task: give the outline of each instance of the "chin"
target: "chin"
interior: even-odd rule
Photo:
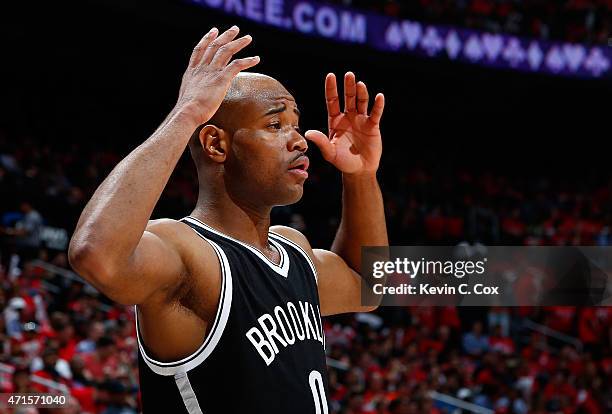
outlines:
[[[301,200],[304,192],[302,184],[292,189],[291,189],[282,197],[280,202],[275,205],[284,206],[294,204]]]

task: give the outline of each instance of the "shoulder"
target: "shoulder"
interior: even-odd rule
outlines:
[[[163,218],[163,219],[150,220],[146,227],[146,231],[155,235],[164,241],[176,245],[182,245],[186,243],[193,244],[193,241],[202,239],[195,230],[185,223],[174,219]]]
[[[149,220],[147,225],[146,230],[161,236],[163,235],[168,236],[174,235],[174,233],[181,233],[190,229],[186,224],[174,219],[162,218],[163,219]]]
[[[309,256],[313,257],[313,251],[311,246],[306,236],[299,231],[293,228],[285,226],[270,226],[270,232],[274,234],[279,235],[288,240],[296,244],[302,248]]]
[[[216,252],[210,242],[185,223],[177,220],[164,218],[165,219],[149,220],[145,231],[158,237],[166,246],[175,250],[181,257],[189,273],[199,273],[203,271],[209,273],[218,268],[218,260]]]

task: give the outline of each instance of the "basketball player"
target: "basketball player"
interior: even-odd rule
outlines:
[[[239,72],[257,65],[259,57],[231,59],[251,42],[251,36],[237,38],[238,28],[234,26],[220,35],[214,28],[195,47],[183,78],[177,105],[153,135],[121,161],[102,183],[82,213],[69,247],[69,257],[74,268],[108,297],[123,304],[136,304],[142,401],[145,413],[327,413],[327,376],[321,315],[372,310],[360,305],[360,246],[388,245],[382,199],[376,177],[381,151],[380,121],[385,98],[379,93],[368,115],[368,92],[364,83],[356,83],[352,72],[344,77],[344,113],[340,109],[335,76],[328,75],[325,83],[330,136],[318,131],[299,132],[299,112],[295,99],[278,81],[261,74]],[[305,154],[308,147],[305,137],[319,146],[323,156],[343,173],[343,218],[331,251],[313,249],[306,238],[295,229],[269,225],[272,207],[294,203],[301,199],[309,161]],[[199,198],[191,215],[179,221],[166,219],[149,221],[152,211],[187,144],[198,169]]]

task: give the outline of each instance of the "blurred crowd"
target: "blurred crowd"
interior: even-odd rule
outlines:
[[[474,171],[464,167],[448,169],[441,165],[431,164],[435,166],[406,167],[396,185],[389,185],[396,170],[386,175],[382,181],[384,186],[389,188],[385,195],[385,201],[391,236],[399,244],[410,242],[414,243],[452,245],[462,241],[479,242],[489,245],[547,245],[552,246],[591,245],[603,246],[612,245],[612,178],[609,174],[584,170],[579,175],[569,170],[566,176],[546,177],[545,173],[556,174],[544,166],[539,176],[534,172],[507,174],[485,171]]]
[[[366,0],[333,0],[334,3],[376,11],[387,15],[426,22],[461,26],[493,32],[499,32],[544,39],[552,39],[595,44],[607,44],[612,34],[612,2],[608,0],[566,0],[558,1],[536,0],[422,0],[412,1],[388,0],[371,1]]]
[[[326,336],[329,355],[340,363],[330,368],[332,412],[351,414],[373,414],[462,413],[455,401],[445,400],[431,391],[485,407],[495,413],[527,414],[564,413],[609,413],[612,408],[612,355],[610,346],[612,337],[612,307],[578,308],[574,307],[469,309],[452,307],[415,307],[411,308],[385,308],[376,314],[342,317],[327,321]],[[581,341],[581,346],[545,335],[540,331],[527,328],[526,319],[548,327]]]
[[[492,308],[488,309],[415,307],[411,308],[381,308],[377,313],[331,317],[325,323],[330,370],[330,397],[332,413],[357,414],[457,413],[461,410],[431,391],[491,409],[496,413],[586,413],[601,414],[612,412],[612,307]],[[134,335],[133,308],[113,304],[70,273],[65,248],[49,247],[43,228],[59,228],[71,233],[81,211],[94,189],[129,149],[94,143],[49,143],[31,138],[8,136],[0,131],[0,308],[0,392],[56,391],[67,386],[71,395],[69,406],[51,413],[77,413],[128,414],[138,412],[137,346]],[[575,182],[460,169],[449,171],[425,165],[396,168],[391,164],[381,175],[392,244],[455,244],[459,242],[520,245],[612,245],[612,178],[607,176]],[[316,246],[327,246],[340,219],[338,177],[325,164],[313,162],[304,200],[297,205],[275,209],[273,221],[303,230]],[[194,169],[187,154],[182,159],[153,215],[177,218],[189,214],[197,198]]]

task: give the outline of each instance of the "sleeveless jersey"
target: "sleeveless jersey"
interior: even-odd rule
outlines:
[[[200,347],[192,355],[175,362],[160,362],[148,355],[138,332],[140,382],[144,414],[155,413],[223,414],[237,413],[296,414],[327,414],[327,378],[324,334],[321,320],[315,268],[310,258],[301,247],[281,235],[269,232],[269,242],[280,253],[280,264],[275,264],[255,248],[220,232],[192,217],[181,219],[211,245],[216,253],[221,267],[222,284],[218,308],[215,319]],[[138,319],[136,315],[136,329],[139,333]]]

